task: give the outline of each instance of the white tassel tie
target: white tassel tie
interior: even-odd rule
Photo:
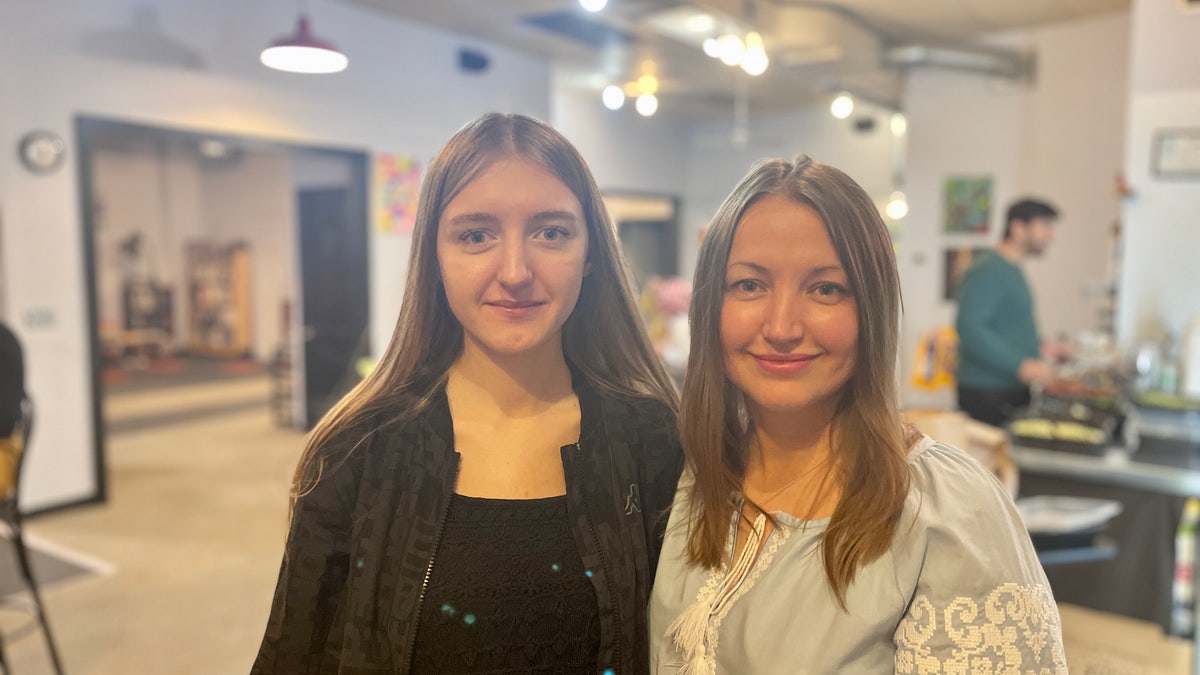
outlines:
[[[705,598],[705,589],[701,589],[699,599],[682,612],[668,627],[667,636],[671,638],[676,648],[685,658],[678,675],[716,675],[715,655],[708,653],[707,647],[710,619],[720,612],[728,600],[738,588],[751,570],[758,555],[766,520],[764,514],[759,514],[753,522],[750,533],[737,559],[725,575],[719,589],[711,599]]]

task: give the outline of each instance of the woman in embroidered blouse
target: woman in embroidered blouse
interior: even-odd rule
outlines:
[[[1012,501],[994,477],[960,451],[934,441],[900,422],[895,403],[900,290],[891,240],[875,206],[861,187],[839,170],[802,157],[796,161],[764,160],[755,165],[720,207],[701,246],[690,313],[692,347],[681,405],[681,434],[687,465],[667,531],[650,608],[652,672],[690,675],[787,673],[1066,672],[1058,614],[1038,560]]]
[[[292,521],[271,614],[253,673],[436,673],[634,674],[648,672],[647,603],[668,508],[682,469],[672,384],[643,330],[626,266],[594,180],[574,146],[548,125],[521,115],[488,114],[462,128],[433,158],[421,187],[405,293],[393,338],[378,367],[323,418],[311,435],[294,481]]]

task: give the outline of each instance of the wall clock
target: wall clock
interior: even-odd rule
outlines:
[[[66,149],[66,143],[62,138],[52,132],[43,130],[35,130],[25,134],[19,141],[18,153],[23,165],[32,172],[42,174],[51,173],[61,166],[64,160]]]

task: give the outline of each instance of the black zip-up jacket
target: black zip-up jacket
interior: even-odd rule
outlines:
[[[348,432],[330,444],[330,457],[345,455],[345,443],[360,443],[342,465],[329,467],[313,491],[297,500],[265,637],[251,673],[258,674],[336,673],[347,675],[409,672],[421,605],[457,475],[459,456],[453,449],[453,429],[444,389],[425,412],[410,422]],[[600,615],[601,639],[596,673],[649,673],[646,608],[670,506],[683,463],[675,415],[661,401],[604,395],[577,380],[581,417],[580,443],[562,447],[571,531],[596,592]]]

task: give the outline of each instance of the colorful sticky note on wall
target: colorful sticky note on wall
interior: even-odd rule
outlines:
[[[410,234],[414,226],[421,178],[421,165],[413,156],[405,154],[378,154],[375,158],[375,192],[376,196],[375,223],[379,232],[389,234]]]

